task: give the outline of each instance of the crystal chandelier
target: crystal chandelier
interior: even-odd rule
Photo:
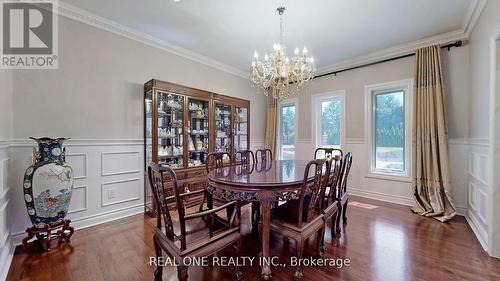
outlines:
[[[251,79],[254,85],[263,89],[266,95],[272,94],[273,97],[279,100],[285,99],[291,95],[298,93],[300,88],[310,80],[314,78],[315,71],[314,60],[312,56],[308,56],[308,51],[305,46],[300,54],[299,48],[295,49],[294,55],[291,59],[287,55],[286,47],[283,42],[283,14],[286,7],[279,7],[277,10],[280,17],[280,43],[273,46],[273,52],[269,55],[265,54],[263,62],[259,60],[259,56],[256,51],[252,62]]]

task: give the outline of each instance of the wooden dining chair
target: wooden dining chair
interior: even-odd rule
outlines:
[[[235,163],[240,164],[254,164],[255,162],[255,157],[253,151],[249,150],[240,150],[242,151],[237,151],[235,154]]]
[[[317,202],[320,197],[325,192],[320,190],[325,187],[323,173],[323,168],[328,162],[324,159],[309,161],[305,169],[304,176],[301,189],[298,195],[298,206],[286,203],[272,209],[271,216],[270,230],[278,233],[286,237],[296,240],[297,258],[301,260],[303,253],[305,241],[315,234],[317,239],[316,250],[316,254],[320,257],[323,253],[323,244],[324,227],[323,210],[317,208]],[[294,276],[296,280],[300,280],[304,277],[299,264],[295,272]],[[310,176],[314,177],[310,183]],[[322,207],[323,203],[318,205]]]
[[[188,264],[184,263],[184,257],[203,257],[212,255],[224,248],[232,245],[236,255],[238,256],[241,243],[239,231],[239,226],[234,223],[235,219],[237,202],[232,201],[216,208],[205,210],[201,209],[195,213],[187,214],[184,205],[184,198],[190,196],[205,192],[201,190],[185,193],[180,193],[176,175],[172,169],[151,163],[148,169],[148,179],[152,190],[154,201],[157,207],[156,218],[153,240],[157,261],[162,255],[162,250],[177,262],[178,280],[184,281],[188,280]],[[166,200],[164,185],[173,188],[178,220],[173,222]],[[221,223],[215,219],[215,213],[230,207],[234,207],[228,224]],[[162,280],[163,265],[158,262],[154,275],[155,280]],[[238,281],[242,278],[242,274],[238,267],[235,267],[235,276]]]
[[[321,190],[324,190],[324,194],[320,194],[320,198],[323,198],[322,204],[319,208],[323,210],[324,221],[326,230],[327,221],[331,218],[331,222],[330,226],[331,230],[331,237],[335,239],[336,228],[339,210],[337,200],[337,189],[338,183],[341,177],[342,165],[342,159],[340,154],[329,159],[327,165],[324,183],[325,187]]]
[[[268,160],[273,160],[273,154],[271,150],[266,148],[267,149],[260,149],[256,150],[255,156],[257,162],[260,162]]]
[[[207,155],[205,162],[206,169],[207,173],[211,171],[210,170],[224,167],[229,165],[233,162],[232,161],[231,155],[227,152],[212,152]]]
[[[340,226],[340,220],[342,219],[343,226],[347,224],[347,215],[346,215],[349,198],[348,197],[347,182],[352,163],[352,153],[348,152],[345,156],[342,161],[342,166],[340,178],[338,182],[337,189],[337,197],[336,199],[338,206],[339,211],[337,216],[336,225],[336,229],[337,233],[341,233]]]
[[[339,155],[342,157],[343,155],[343,153],[341,149],[338,149],[327,147],[316,148],[314,155],[314,159],[324,159],[333,157]]]

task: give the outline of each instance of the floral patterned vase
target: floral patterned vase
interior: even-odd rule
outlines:
[[[62,223],[67,214],[72,192],[73,184],[73,169],[65,163],[65,149],[62,148],[62,142],[68,139],[62,138],[53,139],[45,137],[42,138],[30,138],[38,142],[38,149],[34,148],[33,151],[34,164],[28,167],[25,172],[23,184],[24,196],[28,214],[34,227],[40,229],[55,226]]]

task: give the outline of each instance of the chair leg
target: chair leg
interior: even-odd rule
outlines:
[[[233,248],[235,253],[235,257],[238,258],[240,253],[241,245],[241,240],[240,238],[233,246]],[[243,276],[243,274],[236,262],[235,269],[235,280],[240,281],[238,280],[242,280]]]
[[[162,250],[160,246],[155,239],[153,239],[156,256],[157,263],[157,267],[154,273],[155,280],[162,280],[162,272],[163,268],[158,262],[159,259],[162,255]]]
[[[331,238],[332,240],[336,238],[336,222],[338,214],[338,211],[331,216],[331,222],[330,226],[331,234]]]
[[[349,200],[350,199],[346,199],[346,202],[344,203],[343,210],[343,225],[346,225],[347,223],[347,218],[346,213]]]
[[[252,202],[251,204],[252,214],[251,218],[252,222],[252,227],[254,227],[258,225],[260,217],[260,206],[259,202]]]
[[[325,253],[324,240],[325,227],[322,228],[317,231],[316,244],[316,253],[317,257],[322,257],[324,254]],[[326,227],[326,224],[325,225]]]
[[[298,260],[302,259],[303,254],[304,240],[300,239],[301,240],[296,240],[297,254],[297,256]],[[303,274],[301,270],[301,266],[298,264],[294,275],[294,279],[297,281],[299,281],[303,279]]]
[[[336,216],[336,225],[335,229],[336,227],[336,231],[339,235],[341,233],[340,224],[340,222],[342,214],[342,207],[343,207],[339,202],[338,206],[338,210],[339,209]]]
[[[188,266],[178,265],[177,269],[178,273],[178,280],[181,281],[187,281],[188,279]]]

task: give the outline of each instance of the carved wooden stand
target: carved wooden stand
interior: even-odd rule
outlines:
[[[28,236],[22,240],[23,247],[26,248],[30,245],[37,242],[39,243],[44,251],[49,251],[51,246],[51,241],[58,239],[59,241],[63,240],[69,243],[70,242],[70,238],[74,232],[74,228],[70,226],[71,220],[67,219],[56,225],[46,228],[41,229],[33,227],[26,229]],[[28,241],[35,237],[37,238],[32,241]]]

